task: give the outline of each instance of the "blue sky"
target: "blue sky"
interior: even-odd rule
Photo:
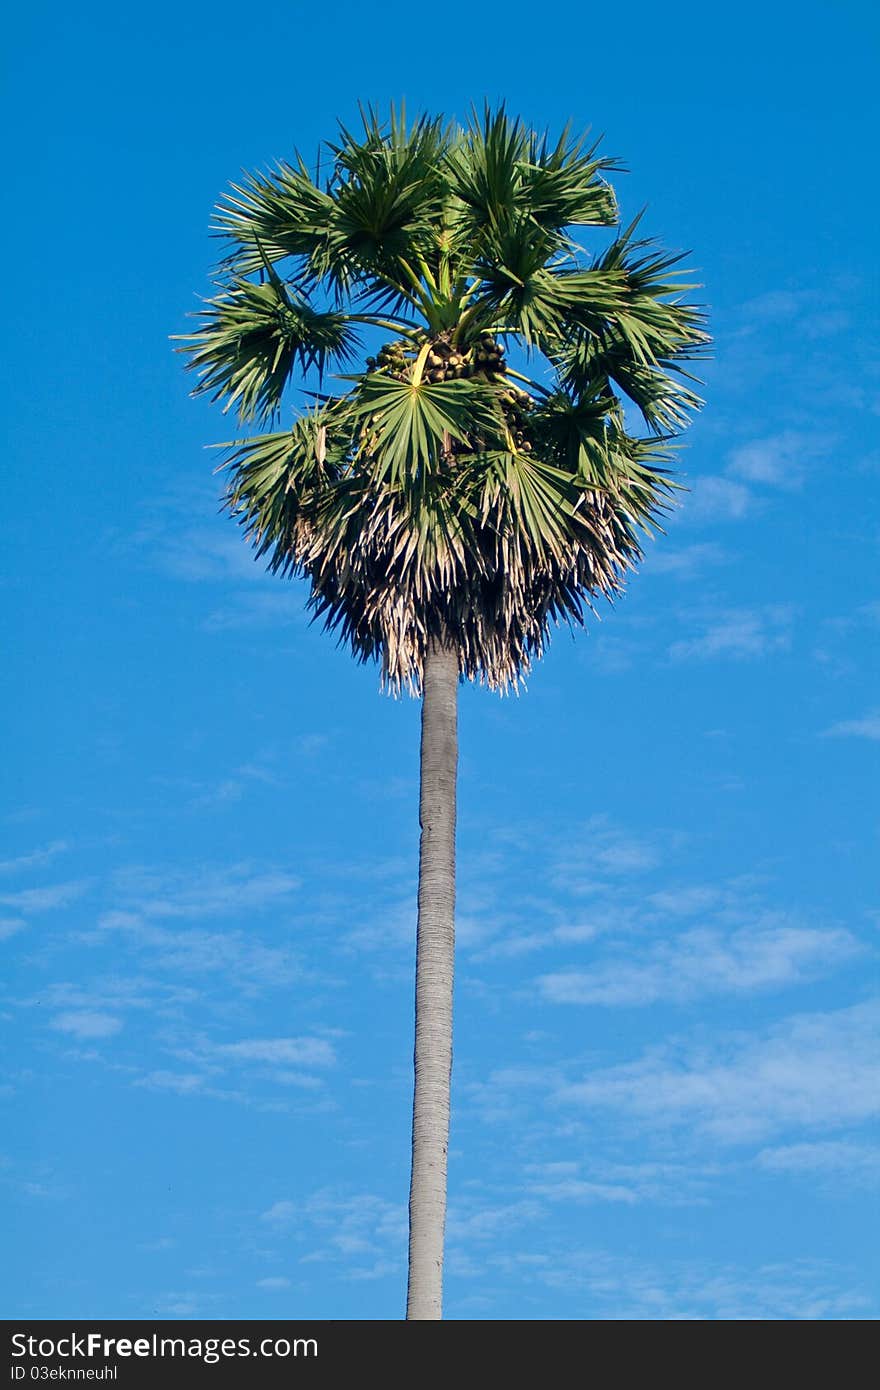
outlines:
[[[733,16],[693,4],[537,14],[531,5],[470,13],[447,38],[435,15],[402,7],[265,5],[252,28],[229,3],[158,3],[144,11],[34,4],[9,21],[5,334],[3,789],[0,903],[6,1029],[0,1180],[16,1257],[5,1262],[5,1317],[399,1318],[404,1301],[419,707],[379,695],[377,678],[305,621],[301,587],[263,576],[218,508],[208,442],[228,437],[219,413],[195,401],[168,341],[208,287],[210,207],[230,179],[301,147],[308,155],[362,99],[464,115],[470,102],[502,97],[534,124],[591,126],[631,172],[615,181],[625,217],[647,204],[645,228],[698,265],[716,342],[703,412],[681,461],[691,492],[620,604],[586,635],[559,634],[520,698],[461,690],[460,899],[446,1316],[465,1319],[840,1319],[876,1317],[877,1019],[880,470],[874,167],[877,22],[866,4],[740,5]]]

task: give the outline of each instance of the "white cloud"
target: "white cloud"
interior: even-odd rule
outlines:
[[[851,1273],[823,1260],[801,1260],[749,1266],[672,1259],[661,1266],[597,1249],[553,1249],[548,1251],[494,1255],[479,1275],[487,1286],[496,1269],[501,1275],[541,1283],[557,1291],[576,1316],[626,1321],[731,1320],[830,1320],[872,1317],[872,1301],[853,1281]]]
[[[578,876],[586,869],[592,875],[608,875],[612,877],[650,870],[660,863],[660,855],[657,845],[650,839],[627,832],[615,825],[605,816],[597,815],[575,828],[569,837],[570,848],[556,858],[555,877],[557,885],[569,887],[581,881]]]
[[[682,579],[691,579],[702,573],[708,566],[725,563],[730,557],[721,546],[714,542],[689,544],[676,550],[663,549],[661,545],[650,551],[646,556],[644,567],[645,572],[656,574],[669,574]]]
[[[851,324],[851,313],[843,306],[842,299],[854,287],[841,283],[817,289],[773,291],[750,300],[741,306],[742,326],[738,333],[747,338],[761,333],[768,342],[767,328],[772,325],[785,323],[788,327],[787,337],[792,342],[814,341],[838,334]],[[754,353],[754,344],[748,344],[749,352]]]
[[[626,1163],[600,1160],[590,1162],[588,1171],[581,1172],[581,1164],[555,1162],[531,1166],[527,1189],[531,1194],[567,1204],[591,1204],[634,1205],[649,1201],[674,1206],[706,1205],[710,1184],[723,1170],[717,1165],[654,1162]]]
[[[608,1005],[646,1005],[661,999],[681,1002],[707,994],[753,991],[794,984],[817,976],[828,968],[851,959],[861,948],[851,933],[841,929],[817,929],[779,924],[773,920],[727,932],[714,928],[696,928],[643,950],[600,962],[589,970],[564,970],[541,976],[536,982],[543,997],[553,1003]]]
[[[22,889],[16,892],[0,895],[0,904],[25,913],[38,913],[66,906],[80,896],[87,887],[86,881],[72,881],[41,888]]]
[[[272,1072],[272,1081],[277,1085],[294,1087],[309,1090],[315,1090],[321,1088],[322,1080],[314,1074],[287,1070],[277,1070]]]
[[[204,1301],[204,1295],[188,1292],[170,1292],[162,1294],[155,1301],[154,1312],[158,1313],[160,1317],[175,1318],[186,1320],[191,1320],[196,1318],[203,1307]],[[212,1298],[218,1297],[214,1294]]]
[[[111,913],[100,920],[103,930],[124,930],[139,948],[152,954],[153,967],[176,975],[186,974],[194,976],[223,974],[234,987],[244,991],[286,985],[300,978],[302,971],[297,959],[287,947],[276,947],[264,944],[251,933],[239,930],[211,931],[191,927],[178,931],[155,926],[129,914]],[[94,944],[94,935],[89,939]]]
[[[291,1286],[291,1282],[288,1278],[281,1276],[262,1278],[257,1281],[257,1287],[267,1291],[279,1291],[287,1289]]]
[[[825,447],[825,441],[809,433],[793,430],[787,430],[752,440],[733,449],[729,456],[729,472],[739,478],[786,490],[796,490],[802,485],[807,465],[821,455]]]
[[[278,780],[274,774],[256,764],[244,764],[234,770],[233,774],[204,787],[192,800],[191,809],[206,809],[239,803],[254,783],[266,786],[278,785]]]
[[[775,290],[763,294],[745,302],[741,307],[741,314],[748,323],[762,326],[766,323],[792,320],[806,311],[816,302],[816,292],[812,290],[789,291],[785,290]]]
[[[247,580],[266,583],[266,564],[256,560],[253,548],[244,542],[240,531],[232,527],[224,531],[205,528],[190,528],[174,532],[167,527],[150,530],[148,536],[152,558],[158,566],[171,575],[191,582],[209,582]]]
[[[473,961],[484,962],[499,959],[513,959],[545,948],[550,940],[546,932],[521,932],[514,930],[503,937],[479,948],[473,955]]]
[[[838,722],[825,731],[827,737],[851,737],[862,738],[874,741],[880,740],[880,710],[860,718]]]
[[[735,1035],[710,1047],[664,1047],[648,1052],[640,1060],[598,1071],[576,1083],[558,1086],[556,1100],[566,1106],[615,1109],[636,1122],[664,1125],[687,1124],[726,1142],[744,1142],[790,1128],[824,1128],[860,1122],[880,1113],[877,1057],[878,1005],[874,1002],[832,1012],[794,1016],[760,1036]]]
[[[639,1194],[632,1188],[619,1184],[603,1183],[579,1179],[567,1178],[547,1182],[530,1184],[530,1189],[536,1196],[543,1196],[555,1201],[584,1203],[605,1202],[633,1205],[639,1201]]]
[[[346,1279],[357,1281],[379,1278],[398,1272],[405,1248],[407,1224],[405,1206],[373,1193],[349,1193],[327,1188],[299,1201],[280,1199],[262,1213],[261,1220],[282,1232],[295,1225],[297,1236],[307,1241],[311,1247],[300,1259],[303,1264],[326,1263],[338,1265]]]
[[[831,1140],[763,1149],[756,1157],[757,1165],[771,1172],[813,1176],[838,1180],[842,1178],[861,1184],[880,1182],[880,1148],[845,1140],[835,1141]]]
[[[661,890],[650,895],[649,902],[660,911],[671,916],[690,916],[712,907],[719,901],[723,890],[713,885],[692,885],[673,889]]]
[[[873,626],[880,626],[880,600],[872,600],[859,606],[857,610],[857,615],[860,620],[864,621]]]
[[[354,950],[375,951],[398,950],[402,948],[411,948],[414,941],[417,912],[415,896],[410,893],[404,901],[390,901],[378,917],[369,916],[357,926],[344,934],[340,941],[346,948]]]
[[[122,932],[136,948],[149,953],[156,968],[176,974],[225,974],[237,988],[247,990],[288,984],[301,976],[301,966],[289,946],[265,944],[251,928],[216,930],[190,924],[197,920],[246,915],[249,919],[264,911],[288,911],[300,886],[300,879],[286,871],[255,871],[246,863],[215,869],[204,867],[188,873],[128,869],[117,874],[113,885],[120,904],[99,917],[98,929],[88,937],[90,945],[101,945],[107,932]]]
[[[553,942],[572,943],[584,943],[592,941],[604,931],[609,929],[609,925],[604,915],[600,912],[595,919],[588,921],[567,922],[553,929],[552,938]],[[614,925],[621,925],[621,913],[617,911],[614,915],[613,921]]]
[[[638,644],[628,639],[593,630],[583,645],[583,656],[592,668],[605,675],[616,675],[632,669],[640,650]]]
[[[85,1010],[75,1010],[61,1014],[53,1019],[50,1026],[54,1029],[84,1040],[112,1037],[123,1027],[121,1019],[107,1013]]]
[[[787,650],[791,644],[791,628],[794,612],[788,605],[770,605],[761,609],[729,609],[703,621],[703,631],[697,636],[677,641],[669,647],[669,657],[674,660],[726,658],[740,660],[761,657],[776,651]]]
[[[206,1077],[200,1073],[181,1073],[160,1069],[149,1073],[139,1080],[136,1084],[150,1089],[171,1091],[180,1094],[189,1094],[203,1089],[206,1083]]]
[[[252,1039],[213,1047],[210,1052],[215,1056],[235,1060],[310,1067],[323,1067],[332,1066],[336,1060],[334,1049],[326,1040],[312,1037],[294,1037],[296,1038]]]
[[[189,1043],[170,1048],[172,1054],[190,1070],[157,1069],[145,1074],[136,1084],[151,1088],[184,1094],[196,1092],[226,1100],[244,1101],[253,1098],[242,1090],[217,1089],[217,1080],[233,1066],[253,1064],[271,1068],[267,1078],[276,1085],[315,1090],[323,1084],[316,1073],[336,1064],[334,1048],[325,1039],[310,1037],[258,1039],[247,1039],[227,1044],[212,1043],[200,1037]],[[292,1065],[314,1070],[290,1071]]]
[[[42,865],[50,861],[58,855],[69,850],[68,842],[61,840],[53,842],[41,849],[4,861],[0,861],[0,874],[16,873],[22,870]]]
[[[243,911],[262,910],[290,897],[300,886],[300,879],[285,871],[254,871],[250,864],[241,863],[220,867],[205,867],[193,872],[158,872],[140,869],[123,871],[117,876],[118,887],[136,912],[154,919],[215,917]]]
[[[25,928],[27,924],[24,919],[18,918],[0,918],[0,940],[8,939]]]
[[[291,1200],[281,1200],[275,1202],[272,1206],[261,1214],[260,1219],[271,1223],[287,1223],[293,1220],[297,1213],[297,1205]]]
[[[225,605],[209,614],[203,625],[207,632],[225,632],[240,629],[251,631],[267,627],[287,626],[298,622],[305,616],[305,597],[289,587],[289,581],[275,580],[278,589],[271,591],[233,594]]]
[[[111,975],[101,977],[88,985],[81,985],[67,981],[54,982],[40,990],[39,995],[27,1000],[27,1004],[44,1004],[52,1009],[93,1011],[117,1013],[127,1009],[163,1011],[194,1000],[197,996],[194,991],[176,983],[162,984],[138,975]]]
[[[487,1242],[509,1232],[518,1226],[538,1220],[544,1212],[541,1203],[529,1198],[494,1205],[482,1195],[476,1197],[460,1198],[450,1206],[447,1227],[450,1242],[458,1245]]]
[[[749,489],[740,482],[719,475],[707,475],[694,480],[691,494],[681,506],[684,520],[703,523],[718,521],[738,521],[747,515],[753,507],[754,499]]]

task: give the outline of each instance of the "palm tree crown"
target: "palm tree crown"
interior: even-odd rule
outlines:
[[[553,621],[581,623],[595,596],[613,597],[642,553],[641,539],[671,500],[670,443],[699,403],[683,364],[699,356],[708,342],[700,309],[684,301],[678,261],[619,225],[616,199],[604,174],[618,166],[566,132],[554,145],[499,109],[476,116],[464,128],[392,111],[388,124],[367,112],[359,137],[344,128],[326,148],[327,173],[313,176],[301,158],[235,185],[217,209],[216,229],[230,244],[217,289],[183,347],[204,391],[261,428],[276,424],[293,374],[317,368],[319,389],[289,427],[256,434],[230,445],[227,503],[272,569],[309,579],[312,608],[364,658],[379,657],[387,684],[419,688],[427,653],[437,644],[456,650],[461,673],[500,689],[517,682],[544,647]],[[574,227],[616,228],[606,248],[588,259],[572,235]],[[328,366],[344,385],[333,395],[323,389]]]

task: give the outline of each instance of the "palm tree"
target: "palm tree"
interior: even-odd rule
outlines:
[[[326,172],[313,174],[300,157],[235,184],[217,207],[215,230],[228,242],[215,297],[206,300],[198,329],[183,341],[199,386],[245,422],[277,426],[229,445],[226,505],[273,572],[307,579],[312,610],[363,660],[378,659],[386,687],[422,695],[414,1110],[407,1318],[440,1319],[451,1071],[458,681],[463,676],[502,691],[520,682],[559,621],[581,626],[598,596],[613,599],[642,553],[642,540],[673,498],[669,445],[699,403],[683,367],[707,346],[701,311],[686,301],[677,261],[619,224],[616,199],[604,175],[618,166],[567,131],[554,144],[500,109],[475,113],[464,127],[393,111],[388,122],[364,112],[362,134],[344,129],[321,151]],[[297,373],[314,385],[291,423],[277,427],[289,385]],[[588,259],[572,236],[577,227],[613,228],[598,253]],[[326,390],[327,367],[340,385]]]

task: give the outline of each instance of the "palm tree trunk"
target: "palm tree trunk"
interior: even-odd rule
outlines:
[[[441,1319],[452,1048],[452,1017],[454,950],[455,860],[458,656],[454,650],[436,646],[427,655],[424,672],[421,733],[420,844],[416,977],[415,1073],[410,1204],[409,1273],[407,1320]]]

